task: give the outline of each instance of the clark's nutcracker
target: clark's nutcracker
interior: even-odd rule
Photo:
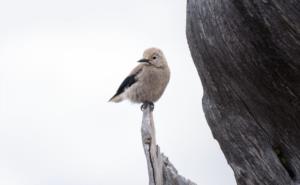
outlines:
[[[143,103],[142,108],[145,108],[145,106],[150,105],[153,110],[153,103],[159,99],[163,93],[169,81],[170,77],[170,71],[165,57],[163,53],[160,49],[156,48],[150,48],[145,50],[143,55],[143,59],[139,60],[140,64],[133,69],[127,78],[122,82],[116,93],[109,101],[114,102],[119,102],[125,99],[127,99],[135,103]]]

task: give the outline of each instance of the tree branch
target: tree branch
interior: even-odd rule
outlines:
[[[149,181],[149,185],[196,185],[196,184],[187,179],[180,175],[179,175],[177,171],[170,161],[169,161],[167,157],[160,153],[160,148],[156,143],[155,130],[153,118],[153,113],[150,109],[150,105],[147,108],[143,110],[143,118],[141,130],[144,150],[146,157],[148,169]]]

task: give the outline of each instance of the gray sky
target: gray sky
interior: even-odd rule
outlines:
[[[162,49],[166,55],[172,73],[170,82],[162,98],[156,105],[154,116],[157,132],[157,139],[162,151],[166,154],[182,175],[194,181],[199,185],[235,185],[233,174],[211,133],[205,121],[201,106],[202,91],[201,84],[190,55],[185,35],[185,0],[155,0],[149,1],[133,0],[121,1],[87,0],[83,1],[59,0],[48,1],[28,0],[11,0],[0,2],[0,165],[0,184],[7,185],[118,185],[122,184],[139,185],[147,184],[148,180],[146,163],[141,142],[140,130],[142,114],[138,105],[125,102],[119,104],[107,103],[108,99],[114,94],[119,85],[141,57],[144,49],[154,46]]]

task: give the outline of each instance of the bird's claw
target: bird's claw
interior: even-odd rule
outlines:
[[[154,103],[153,102],[149,102],[148,105],[149,107],[150,105],[150,111],[153,111],[154,109]]]
[[[141,107],[142,112],[143,111],[146,110],[148,106],[150,107],[150,111],[153,111],[154,109],[154,103],[152,102],[144,102]]]

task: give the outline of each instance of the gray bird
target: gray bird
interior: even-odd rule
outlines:
[[[143,103],[141,108],[143,109],[150,105],[152,110],[154,107],[153,103],[157,101],[162,95],[169,81],[170,77],[170,71],[165,57],[163,53],[160,49],[156,48],[150,48],[145,50],[143,55],[143,59],[139,60],[140,64],[134,68],[121,84],[118,89],[116,93],[109,101],[114,102],[119,102],[125,99],[127,99],[135,103]]]

